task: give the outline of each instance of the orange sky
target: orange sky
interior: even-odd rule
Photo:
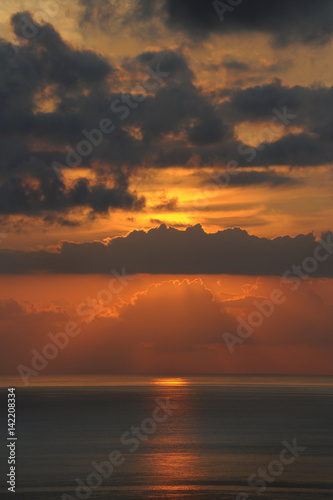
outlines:
[[[154,373],[175,374],[179,373],[332,374],[332,357],[331,331],[333,296],[332,279],[317,279],[306,282],[294,293],[278,278],[215,276],[188,277],[184,276],[159,276],[137,275],[117,294],[107,294],[109,278],[105,276],[86,277],[78,276],[30,277],[4,278],[0,295],[2,340],[7,344],[1,355],[2,374],[16,375],[18,365],[31,366],[34,348],[40,353],[50,341],[48,334],[63,333],[69,321],[75,322],[81,330],[79,335],[70,339],[68,346],[50,361],[40,375],[60,374]],[[225,331],[236,336],[240,317],[249,324],[253,311],[259,311],[257,304],[268,300],[277,288],[285,297],[283,303],[275,306],[270,316],[264,318],[260,326],[253,328],[252,334],[230,352],[224,338]]]
[[[93,243],[164,225],[182,230],[199,223],[207,234],[240,227],[252,235],[269,239],[313,233],[318,241],[322,233],[332,230],[333,210],[332,126],[330,98],[333,94],[332,37],[310,43],[295,29],[295,37],[282,43],[264,30],[217,32],[194,37],[187,26],[172,26],[166,19],[166,10],[159,16],[132,18],[136,1],[98,3],[100,10],[76,0],[51,12],[33,0],[4,0],[0,6],[0,35],[4,61],[3,110],[0,183],[0,250],[10,259],[20,258],[16,251],[39,251],[58,252],[63,242]],[[4,348],[0,350],[0,374],[17,375],[19,366],[31,367],[33,348],[41,353],[53,335],[63,331],[71,320],[82,331],[43,368],[43,375],[129,373],[332,374],[332,339],[333,283],[331,278],[307,279],[295,293],[277,277],[213,275],[136,275],[117,293],[109,289],[110,275],[51,275],[51,269],[42,268],[43,274],[0,276],[0,324]],[[73,167],[60,169],[57,176],[52,166],[65,163],[66,151],[78,149],[84,130],[92,130],[111,117],[115,124],[115,133],[104,132],[103,141]],[[223,334],[235,336],[240,323],[255,312],[258,318],[258,304],[269,300],[275,288],[281,290],[285,299],[247,338],[239,338],[231,352]],[[170,78],[141,93],[148,71],[165,63]],[[16,36],[23,16],[33,19],[40,35],[28,40]],[[291,123],[272,128],[273,109],[280,111],[286,107],[292,111]],[[111,113],[113,103],[124,103],[128,97],[132,98],[126,119]],[[111,294],[113,299],[105,305],[100,302]],[[230,162],[241,166],[230,172]],[[106,9],[113,4],[112,17]],[[221,179],[229,179],[223,187]]]
[[[299,183],[272,189],[265,184],[244,187],[233,185],[233,177],[227,189],[209,190],[202,185],[210,179],[209,172],[215,172],[212,168],[201,169],[198,176],[195,155],[185,168],[155,168],[153,163],[134,170],[130,180],[130,189],[145,197],[147,201],[145,209],[139,212],[124,209],[91,215],[90,209],[78,208],[69,210],[67,215],[70,225],[45,222],[45,215],[37,214],[30,218],[23,214],[9,215],[0,222],[0,232],[7,234],[5,248],[35,248],[41,245],[57,244],[59,240],[88,241],[123,234],[134,229],[155,227],[160,222],[175,225],[190,225],[201,223],[208,232],[237,226],[246,228],[251,234],[272,237],[287,234],[293,235],[314,231],[317,235],[328,229],[333,215],[331,191],[333,182],[331,165],[291,169],[289,165],[281,166],[269,165],[269,171],[285,175]],[[117,88],[129,91],[142,81],[143,72],[138,67],[134,75],[125,69],[128,61],[144,51],[170,49],[182,52],[195,76],[195,84],[204,94],[209,95],[234,85],[243,89],[251,86],[268,84],[278,78],[286,86],[301,85],[309,88],[332,84],[333,72],[331,63],[332,42],[323,46],[295,44],[292,51],[288,47],[277,50],[266,35],[256,33],[232,35],[223,38],[223,44],[216,34],[198,44],[185,40],[181,34],[171,33],[158,22],[158,38],[153,30],[139,36],[140,26],[123,28],[120,36],[117,17],[107,32],[94,25],[85,24],[78,26],[82,8],[81,2],[73,2],[50,13],[38,9],[32,0],[2,2],[0,9],[1,16],[0,35],[15,42],[10,25],[10,15],[19,10],[30,10],[38,20],[48,21],[58,30],[65,41],[79,49],[95,50],[117,68],[117,78],[110,80],[111,90]],[[269,122],[241,122],[234,129],[235,137],[252,145],[258,146],[261,131]],[[36,111],[53,112],[55,101],[52,85],[38,92],[35,97]],[[63,175],[68,187],[82,176],[96,182],[95,173],[90,169],[64,170]],[[222,66],[221,61],[241,61],[253,69],[244,73]],[[39,137],[30,137],[31,151],[56,146]],[[302,132],[304,128],[292,125],[273,137],[272,141],[291,132]],[[128,2],[119,7],[119,19],[132,2]],[[248,165],[246,171],[264,171],[268,169]],[[107,182],[111,187],[113,182],[111,177]],[[181,140],[179,133],[174,139]],[[167,143],[167,134],[162,140]]]

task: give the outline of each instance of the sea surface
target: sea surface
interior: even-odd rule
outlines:
[[[0,446],[1,497],[22,500],[90,499],[103,500],[145,499],[244,500],[310,500],[333,499],[333,378],[313,377],[254,377],[236,376],[178,377],[152,376],[146,377],[124,377],[61,379],[40,379],[35,386],[16,388],[17,409],[17,471],[16,494],[8,493],[6,484],[7,464],[7,385],[13,385],[13,381],[1,379]],[[116,463],[108,474],[97,488],[76,490],[78,483],[87,484],[87,479],[95,470],[93,464],[109,461],[111,452]],[[280,454],[285,448],[285,441],[291,445],[295,441],[302,450],[294,460],[281,466]],[[248,476],[257,477],[259,467],[269,474],[265,486],[248,486]],[[131,432],[139,427],[140,436],[135,438]],[[293,458],[289,451],[285,458]],[[168,411],[162,408],[169,404]],[[268,473],[269,467],[275,475]]]

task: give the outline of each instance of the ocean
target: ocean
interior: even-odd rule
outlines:
[[[8,493],[6,484],[7,464],[7,380],[2,379],[0,393],[1,408],[0,435],[1,498],[16,498],[20,500],[93,499],[99,500],[152,499],[237,500],[310,500],[333,499],[333,377],[209,376],[181,376],[169,378],[159,375],[143,377],[113,377],[40,380],[36,386],[16,387],[16,494]]]

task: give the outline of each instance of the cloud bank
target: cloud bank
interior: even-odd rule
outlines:
[[[293,266],[302,266],[305,259],[316,259],[316,267],[310,261],[303,270],[311,266],[310,276],[333,277],[332,253],[333,237],[332,231],[322,235],[323,245],[319,245],[313,234],[279,237],[272,240],[249,235],[244,229],[230,229],[211,234],[206,233],[199,224],[183,231],[163,225],[148,231],[134,231],[124,237],[113,238],[107,244],[102,242],[80,243],[62,242],[59,253],[50,252],[46,250],[31,252],[4,250],[0,252],[0,273],[15,274],[41,272],[83,274],[109,274],[113,269],[118,271],[125,270],[127,274],[147,273],[154,274],[224,274],[247,275],[281,275],[288,271],[294,276]]]

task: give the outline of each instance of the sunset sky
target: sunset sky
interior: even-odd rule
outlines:
[[[225,9],[221,3],[202,0],[53,0],[37,4],[34,0],[2,0],[0,7],[0,105],[0,274],[1,375],[17,376],[20,364],[31,368],[32,350],[42,352],[53,334],[64,332],[70,321],[80,330],[43,370],[43,374],[168,373],[333,374],[333,255],[332,240],[333,202],[333,65],[333,1],[298,0],[273,2],[253,0]],[[252,331],[230,350],[223,334],[237,335],[239,324],[257,316],[261,304],[271,304],[279,290],[280,300]]]

